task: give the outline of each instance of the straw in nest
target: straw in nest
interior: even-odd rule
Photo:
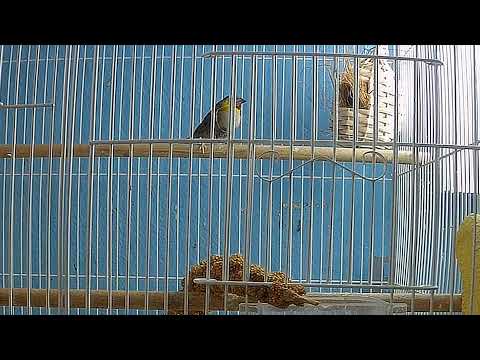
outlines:
[[[342,75],[340,80],[339,93],[339,103],[340,107],[353,108],[354,90],[354,72],[353,67],[351,63],[347,63],[344,71]],[[359,93],[360,97],[359,102],[360,109],[370,109],[370,96],[368,86],[368,81],[360,80]],[[363,64],[364,63],[360,64],[360,69]]]

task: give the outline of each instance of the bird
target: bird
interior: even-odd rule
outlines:
[[[216,117],[215,115],[216,122],[214,126],[214,138],[221,139],[227,138],[229,129],[230,119],[230,96],[226,96],[221,100],[216,103],[215,107]],[[201,123],[196,128],[193,134],[193,138],[211,138],[211,125],[212,111],[210,110],[204,117]],[[236,97],[235,105],[234,128],[240,127],[241,121],[241,106],[247,101],[240,97]],[[201,146],[203,154],[205,152],[204,143]]]

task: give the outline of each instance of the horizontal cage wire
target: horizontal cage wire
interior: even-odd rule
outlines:
[[[480,313],[480,263],[477,231],[479,162],[477,46],[417,45],[261,45],[143,46],[139,45],[57,46],[0,45],[0,133],[1,183],[0,309],[2,314],[341,314],[385,313],[392,314]]]

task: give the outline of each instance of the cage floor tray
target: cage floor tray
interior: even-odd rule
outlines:
[[[379,299],[355,296],[350,294],[338,295],[310,294],[308,296],[313,296],[320,305],[312,305],[306,304],[303,306],[290,305],[289,307],[282,309],[265,303],[247,304],[243,303],[239,305],[240,313],[250,315],[390,315],[394,313],[398,314],[406,312],[406,306],[389,303]]]

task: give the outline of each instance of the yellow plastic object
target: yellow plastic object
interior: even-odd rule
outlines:
[[[455,248],[457,261],[462,275],[462,310],[463,314],[476,315],[480,315],[480,215],[471,214],[467,216],[457,230]],[[476,240],[474,252],[475,252],[475,259],[473,265],[472,247],[472,243],[475,237],[474,232],[475,220],[476,215]],[[473,290],[473,307],[471,309],[472,295]],[[472,288],[473,279],[475,282]]]

